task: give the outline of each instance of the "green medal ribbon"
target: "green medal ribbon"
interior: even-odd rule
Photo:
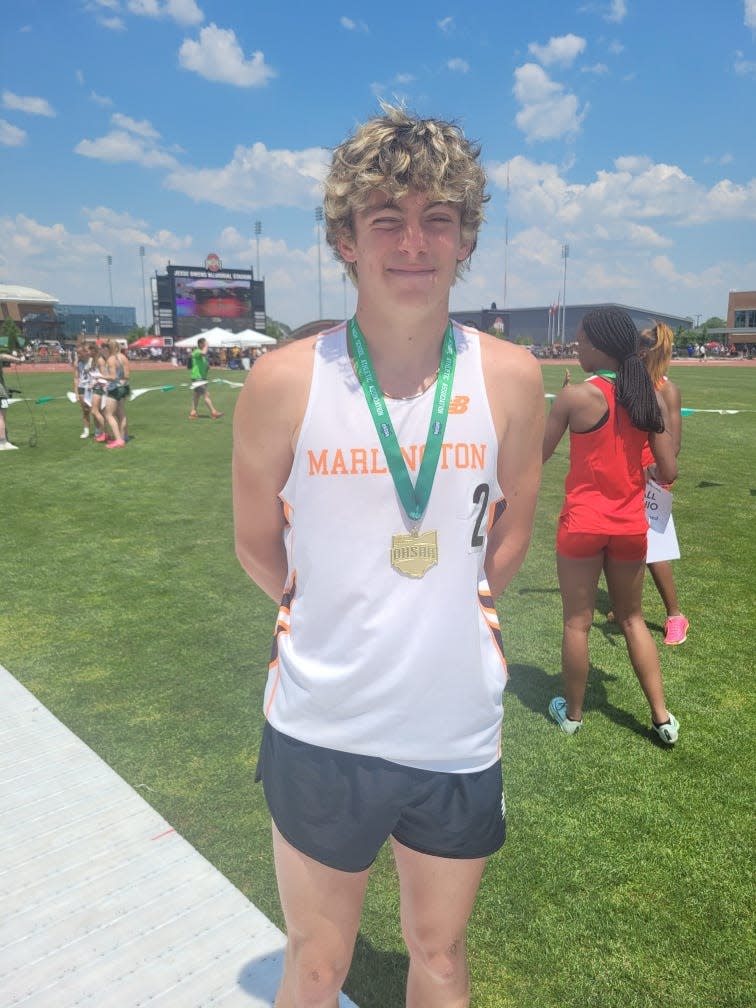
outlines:
[[[402,504],[409,518],[415,522],[420,520],[427,509],[441,451],[449,409],[456,361],[456,345],[451,324],[447,325],[442,348],[440,365],[426,443],[416,483],[413,487],[384,398],[377,379],[365,339],[354,316],[349,322],[349,332],[356,371],[375,425],[387,464]]]
[[[614,381],[616,380],[616,371],[598,369],[595,374],[603,377],[609,380]]]

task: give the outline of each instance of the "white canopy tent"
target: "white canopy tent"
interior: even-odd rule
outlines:
[[[228,330],[216,327],[176,342],[175,346],[181,348],[195,348],[200,338],[205,338],[210,348],[216,349],[232,347],[258,347],[276,344],[276,340],[268,335],[249,329],[238,333],[234,333]]]
[[[178,341],[174,345],[180,348],[196,348],[198,343],[199,339],[204,337],[208,342],[208,346],[212,348],[218,348],[223,345],[222,340],[229,335],[227,330],[216,327]]]
[[[275,345],[277,342],[275,338],[252,329],[248,329],[239,333],[233,334],[229,333],[225,345],[228,346],[251,347],[258,347],[270,345]]]

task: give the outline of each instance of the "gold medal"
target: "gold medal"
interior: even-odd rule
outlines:
[[[392,536],[391,549],[390,554],[392,567],[400,573],[413,578],[422,578],[430,568],[438,563],[438,553],[437,534],[434,530],[421,534],[415,529],[411,533]]]

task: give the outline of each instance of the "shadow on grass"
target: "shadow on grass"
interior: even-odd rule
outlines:
[[[548,713],[548,705],[552,697],[563,694],[563,682],[560,674],[550,674],[538,666],[509,664],[510,677],[506,689],[515,695],[525,708],[553,723]],[[645,740],[656,737],[648,725],[643,724],[633,715],[615,706],[609,699],[606,684],[616,682],[618,677],[591,664],[584,702],[584,713],[598,711],[619,727],[634,732]],[[621,631],[617,630],[617,634],[622,637]]]
[[[377,948],[360,933],[357,938],[353,959],[344,989],[360,1008],[403,1008],[405,1002],[408,965],[408,958],[405,953],[394,951],[387,951]]]
[[[400,1008],[404,1005],[408,964],[407,955],[396,952],[387,952],[377,949],[360,933],[357,938],[352,964],[343,990],[359,1008]],[[239,975],[237,982],[245,992],[272,1005],[279,985],[283,969],[284,950],[275,950],[270,953],[249,961]]]

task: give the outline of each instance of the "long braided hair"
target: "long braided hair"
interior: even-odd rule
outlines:
[[[628,313],[621,309],[610,307],[593,309],[582,318],[583,331],[592,345],[617,361],[615,391],[616,401],[627,410],[633,426],[644,431],[660,433],[664,430],[663,418],[649,374],[639,355],[640,335]]]

